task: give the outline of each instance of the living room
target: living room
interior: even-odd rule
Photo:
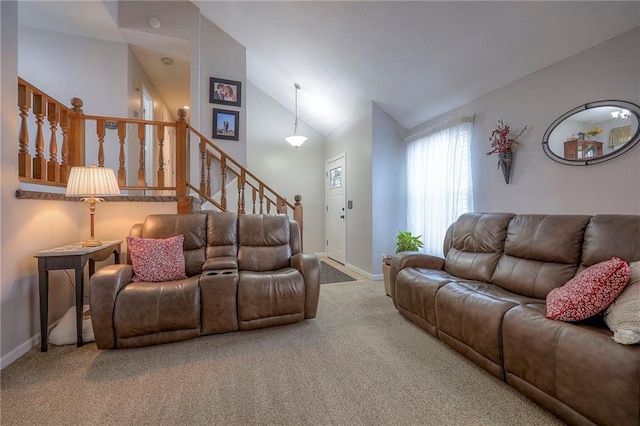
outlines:
[[[211,127],[208,80],[222,66],[224,74],[244,82],[245,98],[240,117],[245,128],[238,143],[222,141],[222,145],[254,171],[287,194],[302,194],[305,208],[305,251],[324,253],[324,161],[346,152],[350,176],[346,188],[355,207],[349,213],[347,265],[371,278],[381,278],[380,253],[392,253],[395,234],[406,226],[406,183],[403,178],[405,137],[463,115],[474,115],[473,144],[471,148],[474,183],[475,211],[564,214],[639,214],[640,150],[634,149],[620,157],[592,167],[569,167],[549,160],[540,146],[546,128],[563,113],[588,102],[615,99],[637,102],[640,98],[638,45],[640,30],[637,26],[603,42],[409,128],[402,127],[373,99],[329,133],[325,135],[303,121],[300,130],[310,137],[305,146],[295,151],[282,140],[292,125],[291,106],[284,107],[246,78],[246,50],[212,23],[203,25],[211,51],[223,45],[235,53],[235,60],[218,63],[213,54],[206,55],[192,80],[191,97],[198,105],[191,109],[191,122],[204,132]],[[37,269],[33,252],[83,239],[89,228],[85,204],[54,201],[16,200],[14,193],[20,186],[16,171],[17,143],[2,143],[2,226],[1,230],[2,288],[2,368],[29,351],[38,342],[38,308]],[[88,50],[61,49],[58,41],[75,37],[49,32],[18,28],[16,6],[2,2],[2,141],[17,141],[16,111],[16,80],[19,75],[62,101],[78,95],[85,101],[85,113],[128,117],[132,110],[125,102],[112,100],[114,91],[126,100],[131,81],[122,75],[114,84],[96,84],[88,75],[112,79],[127,60],[128,50],[119,44],[82,40],[89,46],[107,45],[117,53],[94,56],[90,62],[81,60]],[[174,206],[139,202],[134,209],[124,208],[122,203],[106,203],[99,206],[97,226],[102,239],[123,239],[132,224],[155,212],[174,212]],[[527,127],[517,154],[512,182],[505,184],[494,156],[484,156],[489,149],[488,137],[499,118],[517,128]],[[73,290],[62,272],[51,279],[60,291],[51,295],[51,320],[58,319],[73,303]],[[23,49],[51,52],[49,57],[22,57]],[[291,173],[277,173],[285,168]],[[300,179],[290,179],[293,172]]]

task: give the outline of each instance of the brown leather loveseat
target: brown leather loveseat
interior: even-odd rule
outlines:
[[[624,215],[518,215],[506,213],[469,213],[461,216],[448,230],[444,243],[445,259],[411,252],[400,253],[393,258],[390,271],[392,299],[401,314],[460,353],[570,424],[640,425],[640,345],[624,345],[616,343],[600,315],[580,322],[565,322],[546,319],[545,298],[551,290],[564,284],[587,267],[615,257],[631,262],[640,260],[640,216]]]
[[[298,223],[283,215],[237,215],[228,211],[177,215],[149,215],[143,223],[134,225],[130,233],[131,237],[161,239],[184,234],[183,250],[185,261],[186,279],[157,282],[132,282],[133,270],[128,252],[128,264],[107,266],[96,272],[91,279],[90,302],[93,328],[98,348],[128,348],[184,340],[202,335],[288,324],[315,317],[319,298],[319,259],[313,254],[301,254],[301,237]]]

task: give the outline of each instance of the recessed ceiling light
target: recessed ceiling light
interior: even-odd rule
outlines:
[[[149,18],[148,21],[149,26],[155,29],[156,29],[160,28],[161,24],[160,19],[157,17],[153,16]]]
[[[174,60],[170,58],[166,57],[163,57],[161,60],[163,64],[167,65],[168,66],[172,65],[174,62]]]
[[[186,105],[182,107],[183,109],[188,110],[191,108],[187,105]]]

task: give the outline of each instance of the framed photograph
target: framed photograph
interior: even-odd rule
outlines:
[[[211,77],[210,80],[210,103],[220,104],[239,107],[241,106],[241,82]]]
[[[239,140],[238,130],[239,126],[239,112],[237,111],[219,109],[213,108],[213,139]]]

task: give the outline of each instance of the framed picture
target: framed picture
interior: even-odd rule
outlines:
[[[241,107],[241,82],[211,77],[210,80],[210,103]]]
[[[213,108],[213,139],[239,140],[238,130],[239,126],[239,111],[234,111]]]

